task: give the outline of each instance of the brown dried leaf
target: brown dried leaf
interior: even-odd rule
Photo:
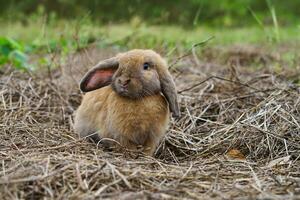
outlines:
[[[246,158],[244,154],[242,153],[237,149],[232,149],[228,151],[226,155],[227,155],[228,158],[232,159],[245,160]]]

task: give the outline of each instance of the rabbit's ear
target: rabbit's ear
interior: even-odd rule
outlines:
[[[92,91],[110,84],[112,80],[112,77],[114,73],[118,68],[119,64],[117,59],[114,57],[100,62],[86,73],[80,82],[80,90],[83,92],[87,92]]]
[[[167,69],[162,69],[158,71],[161,86],[161,90],[164,95],[166,98],[169,104],[169,108],[172,113],[172,116],[175,117],[180,117],[180,112],[179,108],[177,92],[176,89],[175,84],[170,73]]]

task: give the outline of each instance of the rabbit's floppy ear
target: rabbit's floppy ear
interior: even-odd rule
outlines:
[[[158,70],[158,72],[161,86],[161,90],[164,95],[166,98],[169,104],[169,108],[172,113],[173,118],[174,117],[178,117],[180,116],[180,112],[179,108],[177,92],[176,89],[175,84],[170,73],[167,69],[162,69]]]
[[[114,57],[102,61],[100,62],[86,73],[80,82],[80,90],[83,92],[88,92],[105,86],[110,84],[114,73],[118,68],[119,64],[117,59],[118,58]]]

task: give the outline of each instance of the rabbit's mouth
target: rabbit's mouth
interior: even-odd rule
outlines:
[[[125,97],[134,99],[139,97],[138,96],[137,94],[136,96],[136,91],[132,91],[132,90],[133,89],[128,86],[122,86],[114,84],[112,84],[112,87],[115,92],[119,95]]]

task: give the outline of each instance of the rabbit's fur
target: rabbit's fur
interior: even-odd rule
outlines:
[[[75,115],[74,129],[82,137],[90,137],[96,142],[103,138],[107,138],[114,139],[126,148],[135,150],[138,146],[142,146],[145,153],[152,155],[167,129],[169,121],[169,108],[175,117],[180,115],[177,99],[177,95],[174,83],[170,74],[166,63],[158,54],[151,50],[132,50],[125,53],[118,54],[117,56],[103,61],[94,67],[85,75],[80,84],[80,88],[83,92],[87,92],[84,96],[82,102]]]

